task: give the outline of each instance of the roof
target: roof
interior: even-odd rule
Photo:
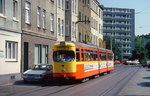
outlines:
[[[112,52],[112,51],[107,49],[101,48],[99,48],[99,47],[92,44],[87,44],[79,42],[69,41],[66,42],[71,42],[75,44],[75,45],[82,46],[86,47],[93,48],[106,51]]]

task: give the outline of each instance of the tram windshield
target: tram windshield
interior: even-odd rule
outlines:
[[[56,62],[70,62],[74,60],[75,56],[75,55],[73,51],[55,51],[53,54],[53,60]]]

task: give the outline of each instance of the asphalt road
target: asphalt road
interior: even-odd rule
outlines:
[[[67,83],[59,84],[54,81],[52,81],[44,86],[45,87],[41,86],[43,84],[35,83],[24,84],[22,80],[14,82],[14,84],[10,85],[8,85],[0,86],[0,96],[117,96],[118,94],[131,79],[138,71],[140,67],[139,66],[135,66],[117,65],[114,71],[110,74],[106,74],[101,76],[97,78],[91,79],[89,81],[82,83]]]

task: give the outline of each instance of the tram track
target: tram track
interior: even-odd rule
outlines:
[[[74,96],[78,95],[84,91],[86,91],[92,87],[97,85],[99,83],[105,81],[105,80],[110,78],[114,75],[116,75],[120,74],[124,72],[126,72],[126,68],[120,72],[117,72],[113,74],[108,76],[109,77],[103,78],[101,78],[95,82],[91,84],[90,84],[85,88],[80,88],[82,89],[67,96]],[[52,95],[53,96],[53,94],[64,91],[70,89],[74,87],[79,87],[80,85],[79,83],[79,86],[77,85],[69,87],[68,87],[65,89],[61,90],[57,90],[57,92],[55,92],[44,95],[42,96],[51,96]],[[93,80],[95,80],[94,78]],[[106,74],[106,76],[107,76],[107,75]],[[89,82],[90,82],[90,81],[89,80]],[[85,83],[86,83],[86,82],[85,81]],[[84,83],[83,82],[83,84],[84,84]],[[62,94],[62,96],[63,96],[63,95]]]
[[[122,85],[122,87],[125,85],[126,85],[127,82],[132,79],[133,76],[137,73],[140,68],[139,68],[135,70],[134,69],[134,73],[133,71],[131,75],[130,71],[127,75],[126,73],[126,76],[125,76],[121,79],[108,89],[99,95],[100,96],[110,96],[109,92],[111,92],[117,85],[118,87],[118,84],[124,83]],[[121,88],[119,88],[119,91],[112,95],[111,93],[111,96],[117,96],[118,92],[121,91],[122,88]],[[129,77],[129,75],[130,75],[130,76]],[[127,78],[127,76],[128,76],[128,77]],[[123,82],[123,81],[124,81],[125,82]]]
[[[92,87],[98,86],[98,84],[102,83],[107,80],[114,77],[114,75],[118,75],[121,74],[127,71],[126,68],[123,70],[120,71],[120,72],[115,72],[114,74],[108,75],[108,76],[106,75],[107,77],[104,78],[101,78],[99,79],[97,78],[98,80],[96,80],[94,79],[95,81],[93,83],[91,83],[85,86],[83,85],[83,87],[82,88],[80,88],[81,90],[78,90],[78,91],[71,93],[70,95],[67,95],[67,96],[76,96],[80,94],[80,95],[85,92],[91,89]],[[110,88],[107,89],[104,92],[102,92],[100,94],[104,94],[107,93],[108,90],[110,90],[111,91]],[[46,96],[51,96],[50,94]],[[101,96],[101,95],[96,95],[96,96]],[[113,88],[114,86],[110,87]],[[62,95],[62,96],[65,96],[65,95]],[[107,86],[107,84],[105,86]],[[87,83],[89,83],[87,82]],[[101,91],[101,90],[100,90]],[[52,95],[53,96],[53,95]],[[56,96],[56,95],[55,95]],[[103,96],[103,95],[102,95]],[[106,95],[107,96],[107,95]],[[113,96],[113,95],[112,96]],[[115,95],[114,96],[115,96]]]
[[[56,94],[60,92],[62,92],[66,90],[68,90],[75,87],[79,87],[77,86],[85,83],[80,83],[78,84],[71,85],[63,86],[65,85],[59,86],[55,86],[55,85],[51,87],[47,86],[49,87],[45,86],[47,87],[39,87],[41,88],[37,87],[36,88],[29,90],[27,90],[17,94],[11,94],[11,96],[30,96],[34,95],[35,92],[35,94],[42,93],[44,94],[40,95],[41,96],[50,96],[54,94]],[[124,72],[126,72],[126,69],[129,67],[125,67],[125,68],[120,70],[119,72],[119,69],[117,73],[116,71],[110,75],[106,75],[105,74],[106,78],[101,78],[105,76],[101,76],[99,77],[100,79],[90,85],[88,85],[90,89],[93,85],[94,87],[97,83],[102,82],[105,80],[110,78],[114,76],[114,75],[118,75]],[[103,95],[98,95],[101,96],[106,96],[104,95],[108,93],[112,90],[113,86],[112,85],[112,87],[107,90],[108,91],[103,92]],[[83,88],[79,93],[82,91],[88,90],[86,89],[88,88],[85,89]],[[72,96],[74,95],[69,95]],[[95,80],[94,78],[93,80]],[[89,80],[88,82],[90,82]],[[121,83],[121,80],[120,81]],[[46,93],[43,93],[44,92]]]

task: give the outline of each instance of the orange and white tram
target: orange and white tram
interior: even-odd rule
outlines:
[[[108,72],[108,73],[114,69],[114,65],[113,56],[114,56],[112,51],[105,49],[96,47],[96,46],[89,45],[77,42],[69,42],[63,41],[65,42],[61,42],[54,44],[53,49],[53,61],[54,59],[53,68],[53,77],[60,77],[72,79],[78,80],[76,79],[82,79],[99,74],[106,72]]]

